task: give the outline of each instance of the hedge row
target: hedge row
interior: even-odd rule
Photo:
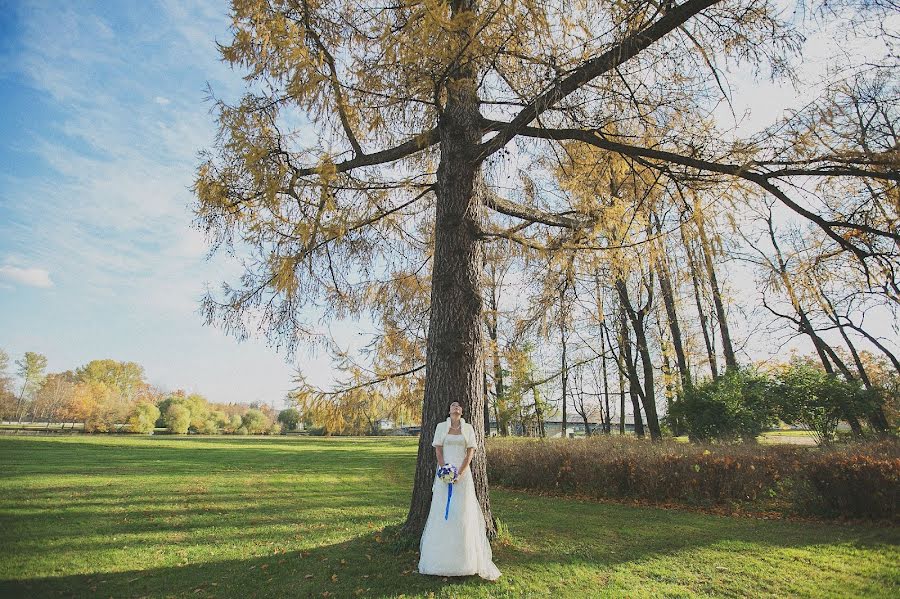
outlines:
[[[900,485],[900,441],[888,440],[831,448],[814,448],[786,445],[699,445],[679,443],[671,440],[656,443],[625,437],[600,437],[584,439],[491,439],[487,445],[490,482],[504,487],[603,498],[644,500],[702,506],[722,506],[761,511],[776,511],[786,514],[897,520],[898,492]]]

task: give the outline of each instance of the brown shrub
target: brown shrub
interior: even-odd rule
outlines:
[[[728,505],[760,510],[833,516],[894,519],[897,515],[896,503],[900,478],[900,444],[895,440],[853,445],[842,449],[823,449],[786,445],[696,445],[667,440],[656,443],[635,438],[598,436],[586,439],[491,439],[487,444],[489,476],[492,483],[511,488],[616,499],[635,499],[703,506]]]

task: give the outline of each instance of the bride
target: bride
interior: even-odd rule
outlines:
[[[446,576],[463,576],[476,574],[488,580],[496,580],[502,574],[492,561],[492,552],[486,535],[483,514],[477,499],[469,467],[475,451],[476,444],[474,427],[462,418],[462,406],[456,401],[449,405],[449,418],[437,425],[433,441],[439,466],[448,463],[457,467],[459,473],[450,495],[450,507],[446,507],[450,486],[436,476],[432,489],[433,493],[430,511],[420,542],[419,573]]]

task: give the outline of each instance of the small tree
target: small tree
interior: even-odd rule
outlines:
[[[133,433],[149,434],[153,432],[156,422],[160,415],[160,412],[157,406],[149,403],[139,403],[133,410],[129,416],[128,423]]]
[[[237,414],[233,414],[230,418],[228,422],[224,428],[226,432],[236,434],[241,434],[237,432],[242,426],[243,422],[241,416]]]
[[[196,429],[198,433],[212,435],[219,434],[220,430],[220,426],[215,418],[210,416],[209,418],[201,422],[199,428]]]
[[[251,408],[243,415],[242,422],[242,427],[248,432],[243,434],[260,434],[266,431],[270,428],[271,424],[270,422],[263,412],[255,408]]]
[[[733,369],[716,379],[706,381],[683,390],[681,398],[672,404],[668,417],[682,424],[692,441],[706,441],[715,440],[732,441],[740,439],[746,442],[754,442],[760,433],[775,422],[775,412],[770,395],[772,384],[768,378],[752,369]]]
[[[191,422],[191,414],[188,408],[178,403],[173,403],[168,407],[164,416],[164,422],[169,431],[176,434],[183,434],[187,433]]]
[[[847,408],[854,413],[865,413],[873,400],[873,393],[863,389],[857,381],[847,381],[834,374],[826,372],[809,361],[795,358],[776,376],[777,384],[774,389],[774,397],[779,409],[781,419],[788,424],[800,423],[810,429],[819,444],[829,444],[834,440],[837,427]]]
[[[282,431],[285,432],[295,431],[300,422],[301,418],[299,411],[295,408],[290,408],[280,411],[276,420],[282,425]]]

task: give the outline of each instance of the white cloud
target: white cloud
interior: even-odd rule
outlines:
[[[168,98],[161,96],[157,96],[153,99],[157,104],[165,106],[166,105],[170,104],[171,102]]]
[[[0,277],[28,286],[42,288],[51,288],[54,284],[47,270],[39,268],[22,268],[10,265],[0,266]]]

